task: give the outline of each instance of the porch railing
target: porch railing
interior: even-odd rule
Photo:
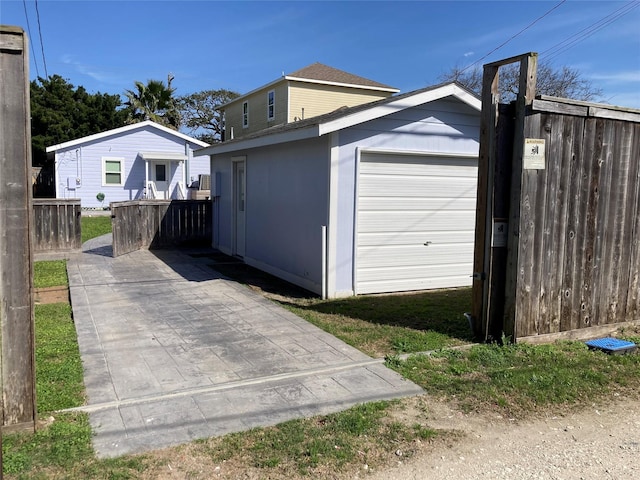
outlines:
[[[186,198],[186,191],[183,182],[178,182],[177,185],[177,194],[178,200],[185,200]]]
[[[157,199],[158,197],[158,192],[156,188],[155,183],[151,181],[150,180],[147,184],[147,191],[146,198],[149,199]]]

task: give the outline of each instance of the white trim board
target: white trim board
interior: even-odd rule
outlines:
[[[209,144],[176,131],[164,126],[148,120],[114,129],[58,144],[46,148],[46,152],[48,153],[86,143],[106,138],[115,135],[132,131],[146,127],[151,127],[169,134],[204,148],[205,147],[209,146]]]

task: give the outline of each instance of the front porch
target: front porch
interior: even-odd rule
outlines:
[[[140,157],[145,161],[145,180],[143,194],[143,199],[178,200],[184,200],[187,198],[186,191],[186,180],[187,176],[186,167],[187,154],[183,154],[166,152],[141,152]]]

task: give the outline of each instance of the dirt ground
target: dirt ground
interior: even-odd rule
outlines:
[[[438,445],[433,449],[426,448],[409,460],[397,459],[396,466],[361,477],[372,480],[451,479],[477,480],[482,479],[556,479],[571,480],[594,479],[640,479],[640,398],[621,400],[615,397],[610,405],[604,406],[592,406],[579,411],[566,414],[549,414],[544,417],[518,423],[495,415],[466,415],[453,411],[442,405],[435,405],[430,409],[428,425],[437,428],[458,430],[464,434],[451,443]]]
[[[289,471],[285,473],[267,469],[253,468],[236,459],[215,463],[199,449],[194,451],[190,445],[183,449],[158,451],[153,455],[156,468],[146,471],[142,479],[243,479],[247,480],[270,479],[306,479],[311,478],[338,480],[356,479],[377,480],[481,480],[510,479],[578,480],[605,479],[620,480],[640,478],[640,398],[626,399],[615,398],[606,406],[593,406],[571,413],[550,413],[545,416],[519,422],[491,413],[464,414],[425,396],[405,400],[395,414],[409,423],[416,422],[444,432],[433,440],[411,445],[411,452],[404,452],[391,445],[380,457],[387,458],[383,466],[370,466],[365,463],[352,465],[339,472],[321,469],[303,477]]]
[[[68,287],[64,286],[58,286],[52,287],[38,288],[34,289],[34,300],[35,304],[69,303],[69,291]]]

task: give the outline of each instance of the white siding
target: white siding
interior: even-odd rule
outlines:
[[[304,142],[296,142],[285,145],[235,152],[231,155],[212,156],[212,174],[220,172],[223,186],[220,199],[214,209],[219,212],[219,220],[217,239],[217,248],[226,253],[232,252],[233,230],[231,156],[246,156],[246,229],[245,262],[255,266],[317,293],[321,292],[322,272],[322,241],[321,230],[327,219],[327,189],[328,175],[327,140],[322,138]]]

